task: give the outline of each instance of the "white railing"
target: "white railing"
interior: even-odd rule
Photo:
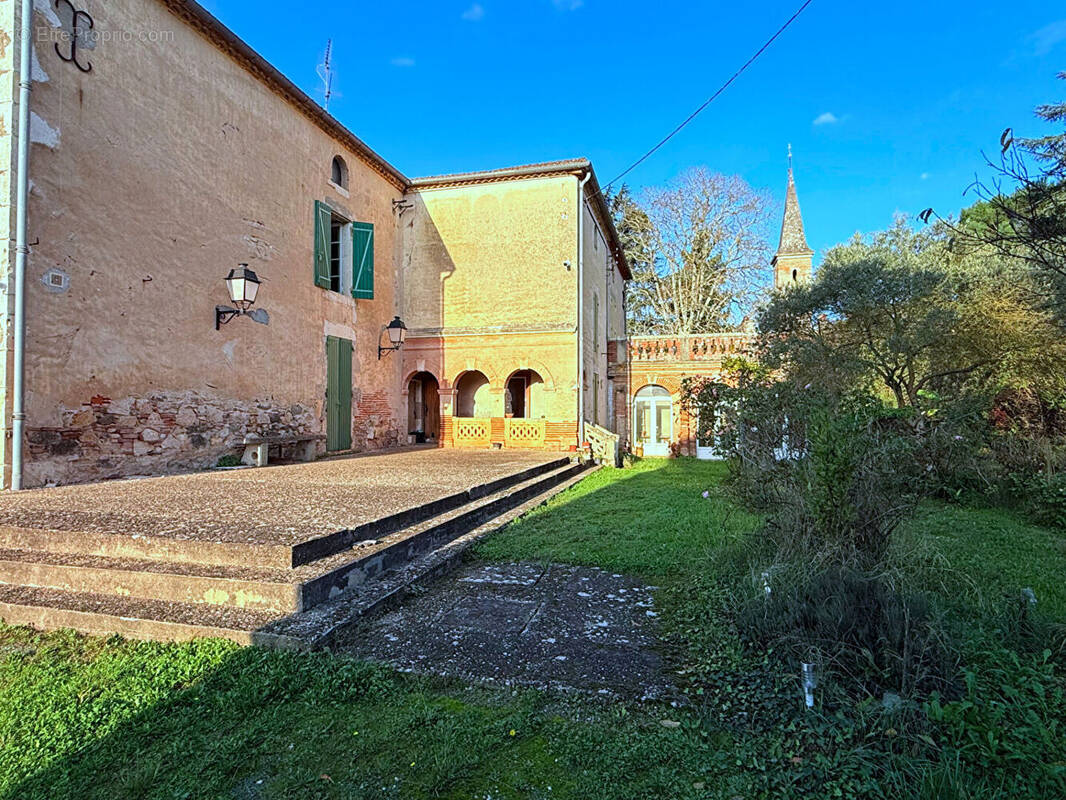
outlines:
[[[620,466],[619,435],[591,422],[586,422],[584,427],[586,440],[591,448],[592,457],[600,463],[616,466]]]

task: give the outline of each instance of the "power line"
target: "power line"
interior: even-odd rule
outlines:
[[[795,13],[721,86],[702,104],[668,134],[637,160],[604,186],[601,191],[605,191],[651,156],[691,122],[734,82],[747,68],[763,54],[784,31],[791,25],[814,0],[805,0]]]

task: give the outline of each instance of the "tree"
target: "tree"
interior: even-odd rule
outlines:
[[[1046,172],[1061,179],[1066,178],[1066,132],[1038,137],[1024,138],[1020,145],[1028,152],[1047,165]],[[1066,101],[1039,105],[1035,113],[1040,119],[1053,124],[1062,124],[1066,130]],[[1058,73],[1058,79],[1066,80],[1066,72]]]
[[[683,334],[721,331],[739,328],[765,282],[765,266],[769,256],[767,229],[770,202],[764,194],[755,191],[737,176],[723,176],[698,167],[684,173],[666,187],[648,189],[638,203],[624,186],[612,199],[612,208],[633,274],[627,297],[629,331],[633,334]]]
[[[656,331],[658,322],[652,315],[653,309],[645,303],[635,303],[633,298],[646,296],[654,290],[649,281],[655,281],[655,231],[649,216],[633,197],[628,187],[624,185],[608,199],[621,245],[633,277],[627,286],[627,329],[630,334]]]
[[[1002,133],[1000,155],[997,163],[985,158],[993,174],[989,179],[977,179],[971,187],[980,201],[962,214],[958,226],[944,219],[963,247],[986,247],[1000,257],[1019,261],[1027,265],[1034,273],[1033,289],[1043,298],[1043,303],[1055,312],[1060,322],[1066,326],[1066,132],[1016,139],[1010,127]],[[1066,101],[1038,106],[1036,116],[1045,122],[1066,127]],[[921,214],[926,221],[934,213],[929,209]],[[1057,76],[1066,81],[1066,71]]]
[[[954,253],[948,230],[943,225],[916,234],[901,216],[889,230],[830,249],[813,283],[776,294],[758,318],[761,346],[769,364],[785,369],[795,382],[833,391],[852,388],[886,392],[898,407],[918,407],[924,393],[993,392],[1006,385],[1025,385],[1064,372],[1066,345],[1050,314],[1028,303],[1027,273],[1014,262]]]

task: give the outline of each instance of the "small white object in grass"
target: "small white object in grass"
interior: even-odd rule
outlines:
[[[709,499],[710,494],[709,491],[710,490],[706,490],[702,492],[702,497],[705,499]]]
[[[761,575],[762,579],[764,594],[769,597],[772,593],[772,588],[770,584],[770,573],[767,571],[763,571]]]
[[[815,667],[813,663],[803,662],[801,665],[801,675],[805,698],[805,704],[807,708],[812,708],[814,704],[814,696],[813,691],[817,686],[817,678],[815,672]]]

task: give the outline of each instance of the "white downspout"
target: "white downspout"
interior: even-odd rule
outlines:
[[[577,252],[578,310],[577,341],[578,377],[578,400],[577,404],[578,420],[578,448],[580,449],[584,442],[584,337],[584,313],[583,256],[584,210],[585,206],[584,195],[584,187],[592,177],[591,168],[578,182],[577,215]]]
[[[28,164],[29,148],[31,73],[31,48],[33,9],[32,0],[21,0],[21,31],[19,73],[19,96],[16,209],[16,253],[14,275],[15,302],[14,306],[12,434],[11,473],[11,490],[20,490],[22,485],[22,466],[24,427],[25,274],[28,251],[27,220],[29,188]]]

